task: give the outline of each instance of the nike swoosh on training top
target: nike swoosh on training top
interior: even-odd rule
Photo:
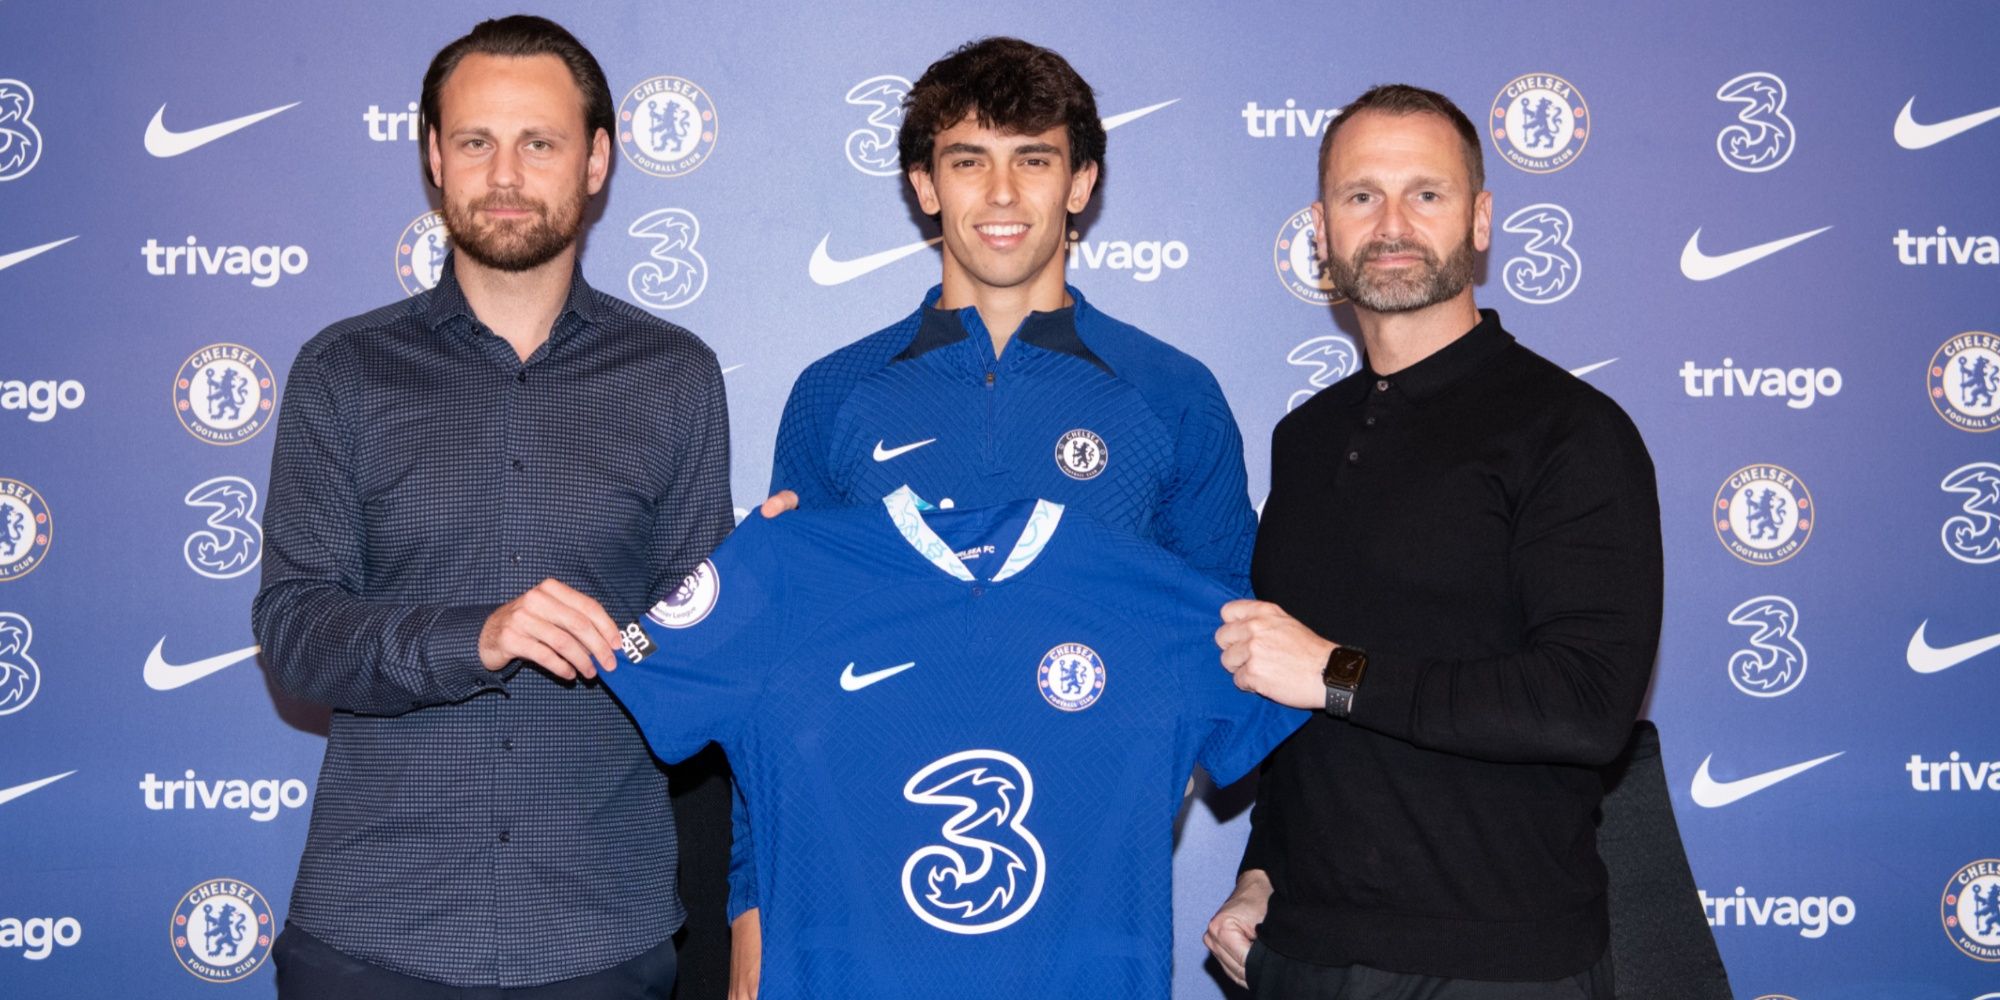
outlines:
[[[1833,226],[1825,226],[1818,229],[1728,253],[1713,256],[1703,253],[1697,245],[1701,230],[1697,229],[1683,249],[1680,261],[1681,272],[1692,281],[1706,281],[1726,274],[1829,230]]]
[[[2000,647],[2000,633],[1945,647],[1933,647],[1928,644],[1925,631],[1927,626],[1927,619],[1919,627],[1910,639],[1906,652],[1907,663],[1913,671],[1926,674],[1940,672]]]
[[[0,804],[13,800],[76,773],[71,771],[0,790]]]
[[[168,691],[184,686],[256,655],[260,651],[260,646],[252,646],[185,664],[170,664],[162,655],[165,637],[161,638],[150,653],[144,667],[144,680],[147,685],[156,691]]]
[[[1692,800],[1698,805],[1707,808],[1717,808],[1737,801],[1842,755],[1843,751],[1733,781],[1717,781],[1710,776],[1709,765],[1713,755],[1704,758],[1693,780],[1690,791]]]
[[[68,238],[29,248],[0,255],[0,271],[74,240],[79,237],[73,236]]]
[[[1964,132],[2000,118],[2000,106],[1931,124],[1917,123],[1912,116],[1913,96],[1900,111],[1894,127],[1894,140],[1905,149],[1914,150],[1925,148],[1950,139]]]
[[[177,132],[169,129],[163,123],[165,104],[154,115],[145,133],[145,147],[150,154],[158,158],[168,158],[186,153],[296,106],[300,101],[195,129]]]
[[[1178,98],[1160,103],[1107,117],[1101,119],[1101,127],[1107,131],[1118,127],[1162,109],[1178,102]]]
[[[825,235],[813,252],[809,265],[809,275],[814,282],[823,286],[833,286],[856,279],[940,242],[941,237],[924,240],[850,260],[835,260],[826,252],[830,234]]]
[[[1569,370],[1569,373],[1576,377],[1580,378],[1592,372],[1615,362],[1618,358],[1613,358]]]
[[[854,663],[850,662],[844,669],[838,680],[843,691],[855,692],[916,666],[915,660],[901,664],[858,675],[854,673]]]
[[[884,442],[879,440],[874,448],[873,455],[874,461],[879,463],[893,459],[901,455],[935,442],[935,438],[915,442],[889,449],[884,449]]]

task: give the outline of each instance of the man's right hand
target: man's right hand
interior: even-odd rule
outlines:
[[[761,504],[759,509],[762,516],[767,519],[773,518],[784,512],[797,509],[799,505],[799,496],[793,491],[788,489],[777,492],[768,498]]]
[[[481,663],[489,671],[499,671],[516,659],[526,660],[559,679],[596,678],[598,666],[614,670],[621,634],[613,621],[596,600],[550,577],[491,613],[481,630],[477,647]]]
[[[759,908],[752,908],[741,914],[731,925],[731,952],[728,1000],[757,1000],[761,969],[761,921]]]
[[[1245,965],[1248,951],[1257,934],[1257,927],[1264,921],[1273,887],[1266,873],[1258,868],[1243,871],[1239,877],[1236,889],[1209,921],[1202,940],[1228,976],[1238,985],[1247,987]]]

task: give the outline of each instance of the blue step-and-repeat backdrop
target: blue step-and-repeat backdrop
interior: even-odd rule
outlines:
[[[1076,3],[669,4],[603,0],[553,12],[597,52],[622,103],[618,163],[582,256],[588,280],[701,334],[728,372],[738,506],[764,496],[775,425],[792,378],[812,359],[905,314],[939,274],[934,236],[893,168],[899,96],[930,61],[971,37],[1015,33],[1064,51],[1096,88],[1111,134],[1106,181],[1073,236],[1070,278],[1099,305],[1202,358],[1220,378],[1244,432],[1254,502],[1262,502],[1274,422],[1356,365],[1356,327],[1316,278],[1310,247],[1316,137],[1340,101],[1379,81],[1440,88],[1484,124],[1496,227],[1477,293],[1530,346],[1619,399],[1645,432],[1660,472],[1670,589],[1658,671],[1650,702],[1696,880],[1739,998],[1966,1000],[2000,996],[2000,428],[2000,6],[1988,4]],[[419,171],[413,119],[421,73],[437,47],[501,8],[485,4],[11,1],[0,5],[0,995],[24,998],[270,996],[267,938],[283,919],[323,749],[324,710],[274,696],[260,674],[249,626],[276,409],[297,347],[324,325],[427,287],[449,242]],[[1176,997],[1219,996],[1198,933],[1232,882],[1248,793],[1211,789],[1184,816],[1176,870]],[[222,936],[190,933],[190,915],[228,900],[257,924]]]

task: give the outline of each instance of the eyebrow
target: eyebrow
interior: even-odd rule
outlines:
[[[938,150],[939,156],[948,156],[956,154],[991,155],[993,151],[987,146],[957,141]],[[1047,143],[1030,143],[1009,148],[1007,152],[1012,155],[1061,155],[1061,150],[1057,146]]]
[[[1406,179],[1405,186],[1451,189],[1458,187],[1450,178],[1442,176],[1420,175]],[[1362,187],[1380,189],[1387,187],[1379,179],[1365,175],[1335,186],[1332,190],[1342,192]]]

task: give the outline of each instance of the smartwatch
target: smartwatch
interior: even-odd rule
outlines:
[[[1336,646],[1329,656],[1322,675],[1326,690],[1325,711],[1332,717],[1344,719],[1350,715],[1355,694],[1367,667],[1368,659],[1366,651],[1350,646]]]

